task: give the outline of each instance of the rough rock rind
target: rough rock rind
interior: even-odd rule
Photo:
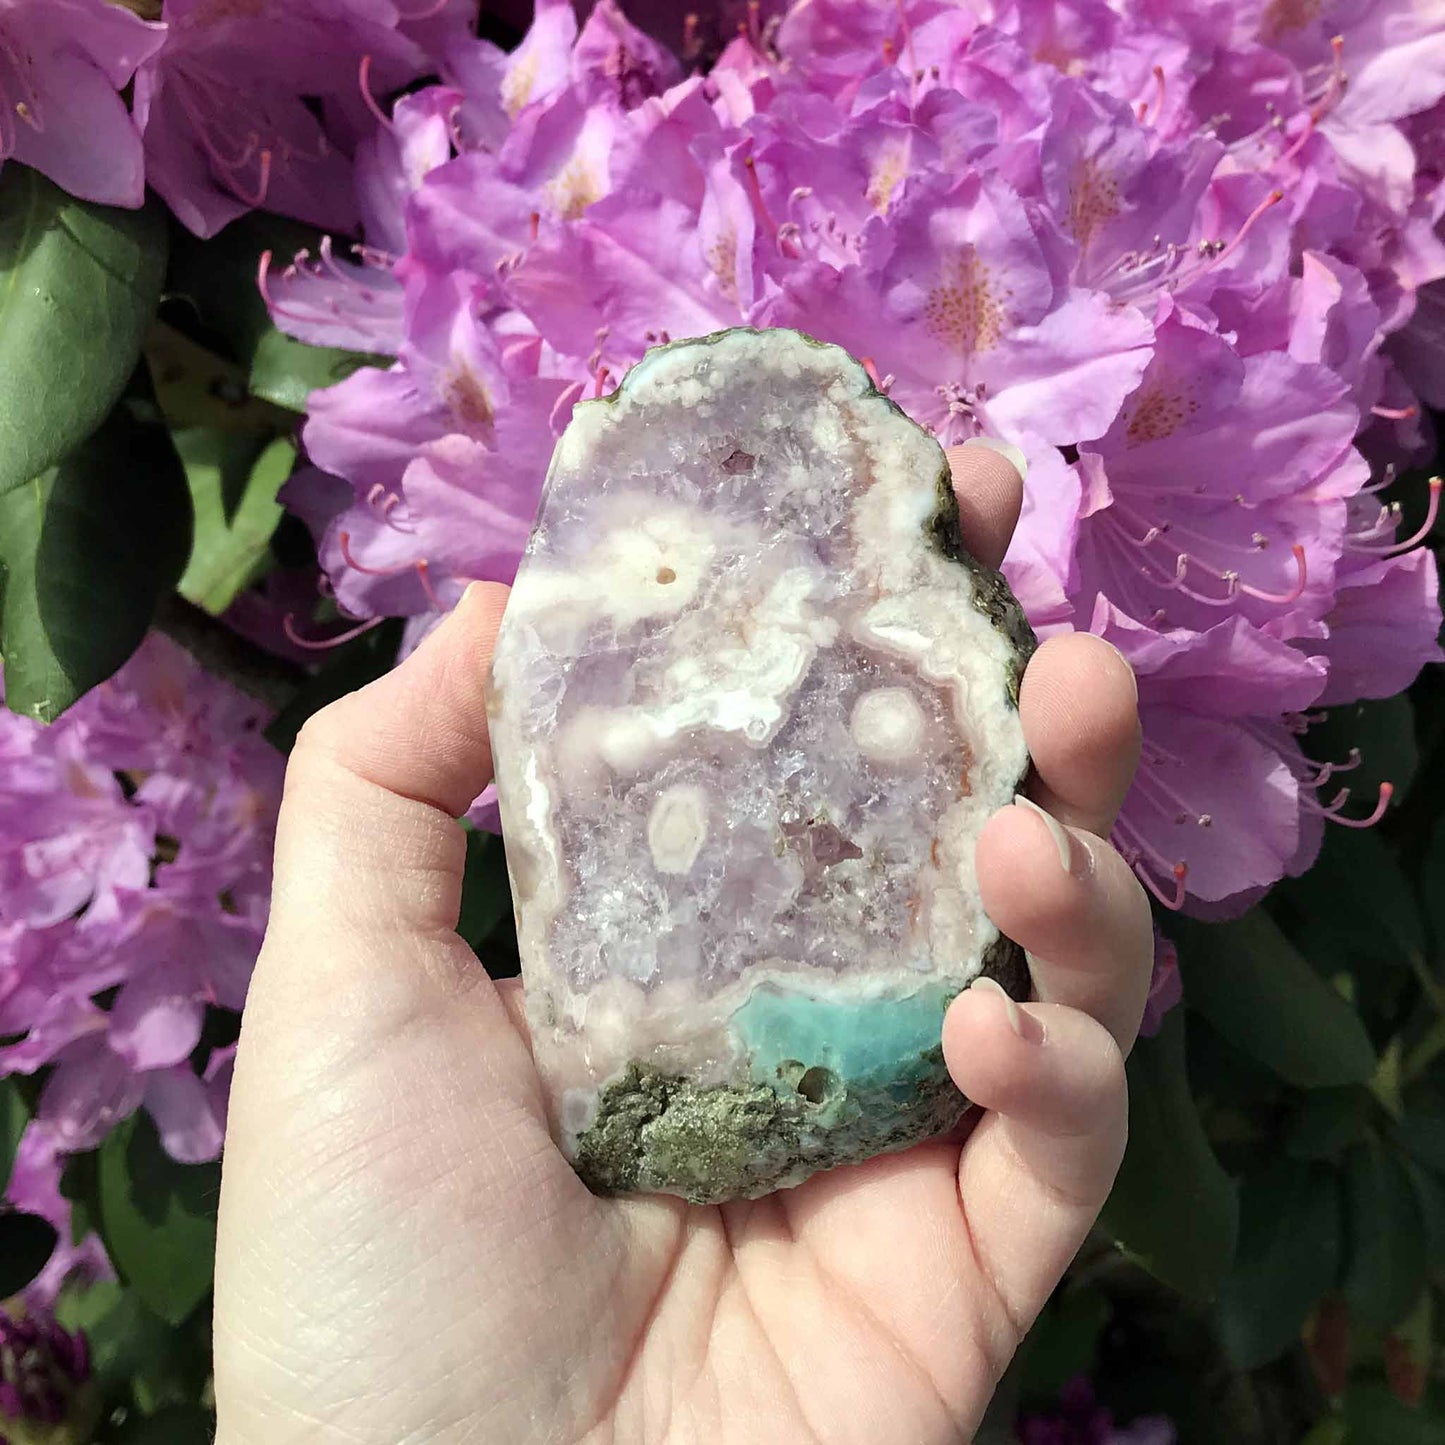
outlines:
[[[860,1163],[875,1156],[905,1149],[952,1128],[970,1105],[949,1077],[940,1045],[899,1060],[890,1079],[857,1087],[832,1072],[791,1060],[777,1068],[773,1083],[700,1085],[636,1059],[601,1091],[595,1122],[578,1137],[573,1166],[595,1193],[667,1192],[699,1205],[754,1198],[798,1184],[820,1169]],[[1019,999],[1027,998],[1029,980],[1023,950],[1002,936],[993,945],[981,971]],[[809,1074],[824,1076],[821,1088],[808,1088]]]

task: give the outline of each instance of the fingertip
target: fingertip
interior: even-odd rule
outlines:
[[[1019,448],[992,438],[977,437],[946,450],[965,543],[976,558],[986,566],[997,568],[1002,562],[1020,515],[1027,462]]]
[[[468,584],[452,614],[445,619],[438,631],[449,630],[460,637],[466,637],[480,644],[486,666],[490,665],[491,655],[510,594],[510,588],[503,583],[492,581],[473,581]]]
[[[1121,1111],[1127,1089],[1123,1055],[1112,1035],[1095,1019],[1071,1007],[1054,1004],[1015,1005],[1023,1031],[1013,1029],[1003,999],[975,985],[957,997],[946,1015],[943,1033],[944,1057],[956,1086],[974,1103],[1049,1135],[1077,1136],[1112,1127],[1113,1117]]]
[[[486,711],[486,684],[509,589],[498,582],[472,582],[455,607],[392,671],[328,706],[309,720],[298,743],[298,752],[319,751],[364,780],[392,794],[421,801],[459,817],[491,780],[492,770]]]
[[[1079,881],[1092,871],[1092,859],[1081,842],[1061,829],[1069,852],[1069,866],[1062,866],[1058,843],[1039,817],[1017,805],[1000,809],[987,821],[976,846],[975,865],[981,900],[990,920],[1011,938],[1022,922],[1071,916],[1078,911]]]
[[[1106,835],[1131,783],[1141,742],[1137,684],[1132,669],[1117,648],[1090,633],[1069,633],[1050,638],[1039,647],[1025,672],[1019,700],[1026,741],[1046,805],[1060,820]]]
[[[1028,1070],[1031,1054],[1045,1041],[1045,1027],[1037,1016],[1009,996],[992,978],[979,977],[952,1002],[945,1016],[942,1039],[945,1062],[956,1085],[969,1097],[982,1103],[993,1085]]]

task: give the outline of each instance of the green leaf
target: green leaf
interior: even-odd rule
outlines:
[[[5,664],[6,704],[14,711],[48,722],[121,666],[143,639],[160,599],[173,588],[185,565],[191,538],[190,504],[181,465],[140,372],[134,386],[97,431],[53,469],[0,497],[0,644]]]
[[[1413,1185],[1399,1157],[1375,1139],[1358,1144],[1346,1155],[1344,1176],[1346,1249],[1342,1288],[1353,1313],[1370,1328],[1385,1330],[1401,1321],[1415,1305],[1425,1282],[1427,1244],[1423,1220]]]
[[[69,196],[41,175],[12,161],[0,173],[0,496],[49,470],[95,430],[114,406],[136,366],[144,333],[157,307],[166,265],[167,233],[163,213],[154,203],[137,212],[101,207]]]
[[[1287,1128],[1284,1150],[1292,1158],[1302,1160],[1334,1159],[1359,1138],[1374,1105],[1368,1089],[1355,1085],[1315,1089],[1300,1096],[1298,1106]]]
[[[53,1225],[39,1215],[16,1211],[0,1212],[0,1299],[8,1298],[27,1286],[48,1262],[58,1240],[58,1235]]]
[[[1317,863],[1301,878],[1285,881],[1270,897],[1271,910],[1283,922],[1303,954],[1328,973],[1347,968],[1359,972],[1362,964],[1375,960],[1395,967],[1425,951],[1424,928],[1415,894],[1393,851],[1374,830],[1328,829]]]
[[[24,1099],[12,1076],[0,1081],[0,1199],[5,1195],[22,1135],[29,1121],[30,1115]]]
[[[1445,1287],[1445,1182],[1407,1157],[1403,1162],[1413,1189],[1424,1229],[1427,1276],[1439,1286]]]
[[[177,588],[185,598],[215,616],[225,611],[237,594],[264,570],[269,560],[268,544],[284,512],[275,497],[294,466],[295,447],[287,438],[194,429],[176,433],[174,439],[186,471],[195,518],[195,538],[189,562]]]
[[[1207,1300],[1215,1295],[1233,1257],[1238,1219],[1238,1205],[1234,1186],[1211,1151],[1189,1090],[1185,1069],[1183,1010],[1170,1012],[1157,1037],[1138,1040],[1129,1059],[1129,1143],[1123,1163],[1100,1222],[1125,1252],[1153,1275],[1186,1295]]]
[[[311,391],[337,384],[365,366],[387,367],[390,358],[332,348],[308,346],[272,329],[260,337],[251,362],[249,384],[251,393],[275,405],[297,412],[305,412]]]
[[[154,1373],[157,1367],[184,1357],[188,1352],[187,1332],[165,1322],[141,1303],[136,1291],[111,1279],[83,1286],[67,1286],[56,1305],[56,1320],[69,1331],[84,1331],[88,1343],[92,1374],[107,1395],[130,1407],[136,1381]]]
[[[59,1192],[71,1204],[71,1236],[73,1244],[80,1244],[88,1233],[99,1232],[99,1214],[98,1154],[95,1149],[72,1154],[67,1157],[59,1178]]]
[[[1174,928],[1186,998],[1230,1042],[1299,1088],[1325,1087],[1368,1082],[1377,1063],[1371,1041],[1354,1009],[1306,962],[1267,914],[1256,908],[1238,920],[1210,925],[1179,918]]]
[[[467,851],[460,914],[457,932],[480,956],[486,941],[500,922],[511,912],[512,903],[502,839],[496,835],[469,828],[467,835]]]
[[[1441,1176],[1445,1176],[1445,1114],[1413,1107],[1394,1127],[1394,1136],[1402,1148],[1415,1159]]]
[[[1343,1402],[1343,1412],[1348,1428],[1347,1445],[1445,1445],[1445,1419],[1434,1410],[1413,1408],[1398,1400],[1385,1385],[1363,1384],[1351,1388]]]
[[[1317,1421],[1299,1445],[1348,1445],[1348,1426],[1342,1418],[1334,1416],[1327,1416]]]
[[[1420,885],[1421,895],[1424,901],[1437,958],[1445,958],[1445,816],[1441,816],[1435,823],[1426,852],[1421,864]]]
[[[104,1243],[124,1282],[132,1286],[144,1304],[167,1323],[180,1324],[209,1292],[212,1280],[219,1178],[219,1165],[185,1166],[166,1155],[149,1115],[141,1114],[130,1117],[107,1137],[99,1149],[100,1224]]]
[[[1307,1315],[1335,1283],[1339,1269],[1342,1239],[1340,1186],[1335,1171],[1324,1166],[1282,1161],[1241,1182],[1239,1240],[1234,1266],[1220,1294],[1219,1312],[1222,1337],[1233,1361],[1243,1371],[1260,1367],[1297,1343]]]
[[[289,752],[306,720],[322,707],[382,675],[394,667],[404,625],[400,619],[389,620],[330,653],[324,665],[298,692],[296,696],[272,721],[265,731],[266,739],[281,752]]]

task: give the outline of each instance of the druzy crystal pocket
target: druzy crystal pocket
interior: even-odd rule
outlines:
[[[666,1191],[700,1202],[757,1196],[825,1168],[901,1147],[951,1126],[965,1107],[942,1063],[939,1027],[948,1002],[982,971],[1020,992],[1023,960],[982,914],[973,876],[973,845],[987,817],[1012,798],[1027,768],[1016,695],[1033,636],[1003,581],[964,551],[946,462],[937,443],[874,389],[864,368],[841,351],[792,332],[736,330],[651,351],[611,397],[580,405],[557,447],[538,519],[499,636],[488,705],[533,1042],[560,1144],[583,1178],[599,1191]]]

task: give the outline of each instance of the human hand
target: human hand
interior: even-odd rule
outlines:
[[[317,714],[291,758],[278,833],[271,924],[254,976],[238,1050],[222,1186],[214,1326],[219,1445],[481,1443],[486,1444],[927,1445],[971,1439],[1000,1375],[1097,1215],[1122,1157],[1127,1121],[1123,1056],[1134,1040],[1147,991],[1153,940],[1144,892],[1106,839],[1138,755],[1135,691],[1128,667],[1110,646],[1085,634],[1045,642],[1026,671],[1020,706],[1044,817],[1021,805],[1000,810],[977,845],[978,880],[989,916],[1030,952],[1035,1002],[1017,1006],[995,990],[967,990],[948,1010],[942,1044],[957,1086],[987,1110],[968,1132],[827,1174],[760,1200],[699,1209],[669,1197],[602,1199],[589,1194],[550,1140],[516,983],[493,984],[456,933],[465,845],[456,819],[492,774],[482,691],[506,589],[473,586],[451,617],[396,671]],[[972,446],[951,452],[966,538],[982,560],[997,565],[1019,513],[1020,480],[998,453]]]

